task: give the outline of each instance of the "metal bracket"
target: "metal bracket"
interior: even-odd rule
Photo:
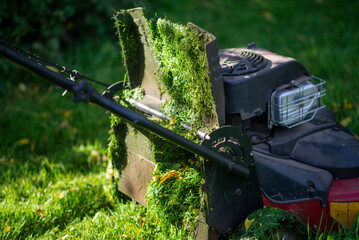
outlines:
[[[115,93],[124,89],[125,88],[124,86],[124,82],[122,81],[118,81],[120,82],[117,82],[108,87],[108,89],[102,93],[102,97],[103,96],[107,98],[112,99]]]
[[[97,91],[85,80],[82,80],[79,84],[75,84],[72,89],[72,91],[74,95],[73,100],[75,103],[80,102],[86,102],[86,103],[90,102],[90,99],[93,93]]]

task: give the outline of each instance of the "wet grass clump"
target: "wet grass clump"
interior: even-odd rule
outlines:
[[[169,95],[171,99],[162,104],[161,111],[173,119],[170,121],[153,118],[151,120],[192,141],[199,143],[199,139],[195,134],[195,129],[206,126],[208,129],[215,128],[217,120],[213,100],[205,49],[205,44],[212,39],[208,36],[203,34],[190,25],[185,26],[161,19],[146,19],[148,28],[148,39],[153,45],[153,55],[158,67],[158,75],[156,80],[161,92]],[[159,226],[166,228],[171,225],[183,230],[187,239],[193,229],[200,212],[203,180],[202,160],[194,154],[187,152],[180,147],[165,140],[143,129],[137,127],[135,131],[127,134],[143,134],[150,140],[152,148],[152,155],[156,166],[153,172],[153,181],[149,184],[146,197],[148,213],[157,216]],[[116,152],[124,148],[118,145],[125,146],[126,142],[121,142],[124,138],[126,127],[116,117],[112,117],[112,133],[110,147],[113,159],[117,157],[127,157]],[[119,14],[128,15],[122,11],[115,14],[116,26],[125,26],[124,29],[130,29],[132,23],[128,23],[124,17],[118,17]],[[119,29],[121,47],[124,52],[124,61],[129,63],[126,58],[127,52],[131,50],[131,44],[127,45],[122,34],[128,34]],[[130,90],[119,94],[119,101],[127,106],[126,99],[137,90]],[[194,127],[193,131],[185,130],[180,123],[185,123]],[[125,163],[125,159],[119,159],[114,162]],[[116,167],[121,170],[123,166]],[[131,63],[136,65],[136,60]],[[131,24],[127,28],[126,24]]]
[[[124,169],[127,164],[127,155],[125,138],[128,133],[128,127],[125,120],[111,113],[110,120],[110,124],[111,126],[109,134],[110,134],[108,148],[109,159],[111,159],[111,165],[120,172]],[[136,100],[142,98],[144,93],[140,88],[136,88],[132,90],[128,90],[128,85],[126,85],[126,81],[124,81],[124,89],[118,93],[115,97],[116,101],[130,109],[135,111],[134,107],[131,106],[126,99],[127,98],[135,99]]]
[[[133,20],[132,16],[125,10],[121,10],[116,12],[113,18],[115,21],[115,28],[117,31],[117,35],[120,41],[119,41],[122,51],[122,56],[124,60],[124,64],[128,72],[128,77],[133,76],[137,77],[139,73],[137,67],[139,55],[139,51],[141,50],[139,41],[137,38],[138,32],[137,27]]]
[[[213,99],[205,48],[205,44],[212,40],[208,35],[199,32],[191,25],[184,26],[167,20],[160,19],[154,20],[152,19],[149,25],[150,33],[153,42],[155,57],[159,65],[159,75],[160,85],[163,91],[167,92],[171,97],[171,101],[166,102],[163,108],[168,109],[173,109],[172,113],[174,117],[179,114],[178,109],[181,109],[182,115],[187,115],[197,127],[203,125],[206,119],[216,119],[216,113]],[[171,114],[170,110],[167,114]]]
[[[249,215],[243,223],[237,228],[236,232],[232,235],[230,239],[234,240],[245,239],[269,239],[272,237],[275,239],[304,239],[307,233],[305,224],[296,216],[288,212],[278,208],[266,207],[258,210]]]
[[[111,116],[112,129],[109,147],[110,157],[115,168],[114,175],[115,181],[118,181],[118,176],[127,164],[126,143],[124,140],[127,134],[131,135],[144,134],[151,144],[152,154],[156,166],[153,172],[153,179],[148,187],[146,198],[147,202],[146,209],[146,218],[156,218],[158,226],[163,232],[174,228],[180,232],[184,239],[188,239],[190,233],[194,228],[201,207],[202,185],[202,162],[197,156],[184,150],[179,146],[171,143],[160,137],[144,129],[136,127],[133,123],[127,123],[115,116]],[[152,118],[151,120],[177,133],[190,139],[196,139],[194,132],[188,132],[175,120],[169,121]],[[116,98],[118,102],[136,111],[126,100],[126,98],[140,98],[140,87],[132,90],[126,90],[120,93]]]

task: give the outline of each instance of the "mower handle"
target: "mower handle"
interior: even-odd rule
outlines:
[[[73,102],[92,102],[129,121],[162,137],[171,142],[180,146],[189,151],[215,163],[221,167],[242,177],[248,178],[249,174],[249,170],[241,165],[223,156],[213,149],[197,144],[155,123],[117,103],[111,99],[101,96],[85,79],[78,83],[70,80],[60,74],[53,71],[39,64],[25,56],[9,48],[4,45],[0,44],[0,55],[20,65],[42,77],[48,80],[73,93],[74,95]]]

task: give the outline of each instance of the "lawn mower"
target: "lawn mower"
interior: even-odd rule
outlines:
[[[127,10],[137,28],[134,34],[141,46],[136,53],[136,71],[129,69],[129,63],[125,64],[131,88],[140,86],[146,94],[142,99],[127,99],[137,111],[137,113],[113,101],[113,93],[124,88],[123,82],[113,83],[102,96],[86,81],[84,76],[76,74],[82,81],[78,83],[69,79],[47,67],[49,63],[30,58],[13,46],[2,41],[0,45],[0,55],[34,72],[73,93],[75,102],[92,102],[131,122],[130,127],[138,129],[139,134],[125,134],[127,163],[122,170],[118,185],[120,191],[144,205],[147,186],[152,179],[152,174],[155,164],[152,158],[148,135],[144,132],[149,131],[199,156],[204,158],[205,225],[200,220],[196,238],[215,239],[230,235],[241,222],[251,213],[265,205],[279,208],[289,211],[313,228],[323,230],[336,222],[348,228],[355,220],[359,212],[359,139],[335,121],[334,114],[323,106],[322,98],[325,94],[325,81],[310,74],[304,66],[294,59],[282,56],[258,47],[252,42],[247,47],[218,50],[216,39],[213,35],[191,23],[187,27],[209,39],[205,45],[206,61],[216,113],[217,129],[195,130],[202,143],[197,144],[147,119],[146,115],[169,120],[173,120],[160,111],[161,104],[170,98],[169,94],[161,92],[155,79],[158,77],[156,61],[148,30],[148,25],[141,8]],[[190,125],[182,124],[185,129],[192,130]]]

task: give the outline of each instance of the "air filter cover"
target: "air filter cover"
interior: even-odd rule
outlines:
[[[321,86],[326,82],[318,78],[307,76],[304,76],[292,81],[288,84],[283,85],[274,91],[271,97],[270,106],[270,125],[273,124],[283,126],[290,128],[311,120],[315,115],[317,111],[325,107],[322,103],[321,98],[325,93],[325,89]],[[311,79],[317,80],[314,83]]]

